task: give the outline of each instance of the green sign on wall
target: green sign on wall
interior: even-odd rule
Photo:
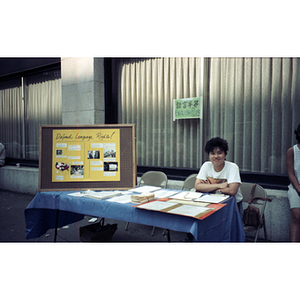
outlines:
[[[201,118],[202,120],[202,112],[203,114],[202,107],[203,107],[202,102],[203,97],[202,96],[200,97],[177,99],[173,100],[173,120],[182,119]]]

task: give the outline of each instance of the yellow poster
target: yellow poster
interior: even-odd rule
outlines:
[[[76,129],[68,130],[61,129],[57,130],[53,130],[53,152],[52,181],[55,182],[61,181],[65,182],[82,181],[120,181],[120,129]]]

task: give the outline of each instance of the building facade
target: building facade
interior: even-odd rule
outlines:
[[[208,159],[203,149],[206,141],[212,137],[219,136],[226,139],[229,144],[228,160],[239,164],[242,180],[260,183],[281,199],[288,183],[285,164],[286,150],[295,143],[293,131],[300,122],[299,112],[300,108],[300,60],[296,58],[185,58],[73,58],[31,59],[0,59],[0,141],[5,145],[7,156],[7,166],[11,168],[18,162],[25,166],[32,164],[37,166],[39,158],[39,125],[56,124],[71,125],[82,124],[135,123],[137,129],[136,138],[138,173],[151,169],[164,170],[171,179],[183,179],[191,173],[196,173],[204,161]],[[202,97],[203,118],[174,120],[173,115],[173,99]],[[275,211],[288,209],[285,199]],[[8,184],[2,180],[1,187]]]

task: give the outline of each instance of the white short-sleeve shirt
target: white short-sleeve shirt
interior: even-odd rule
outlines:
[[[217,183],[228,182],[228,184],[233,183],[241,183],[239,168],[235,163],[231,162],[225,161],[225,165],[223,169],[219,172],[215,172],[213,165],[210,161],[206,161],[202,166],[197,176],[198,179],[204,180],[208,180],[212,183]],[[239,187],[236,195],[235,195],[237,203],[238,202],[240,202],[243,198]]]

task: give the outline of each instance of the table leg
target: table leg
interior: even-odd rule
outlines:
[[[167,233],[167,236],[168,242],[171,242],[170,237],[170,233],[169,229],[166,229]]]
[[[54,238],[54,242],[56,242],[57,233],[58,221],[59,213],[59,209],[57,209],[56,216],[56,220],[55,231]]]

